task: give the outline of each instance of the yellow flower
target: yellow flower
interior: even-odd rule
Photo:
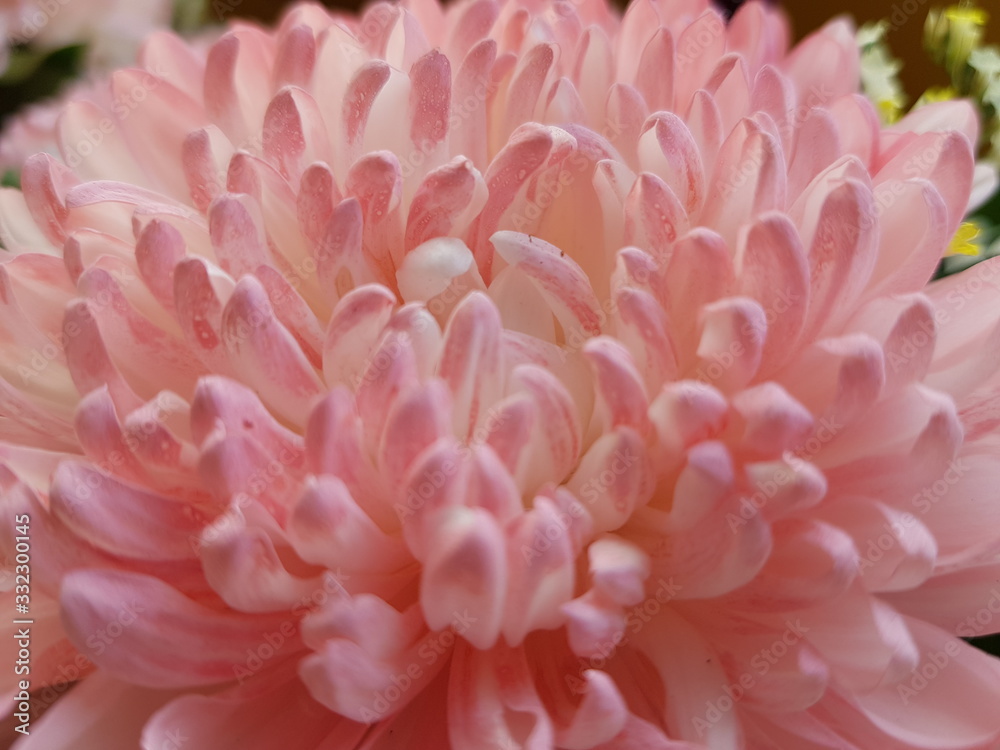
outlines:
[[[971,222],[964,222],[959,228],[951,242],[946,253],[946,257],[957,255],[977,255],[979,252],[979,246],[973,242],[982,233],[977,223]]]
[[[944,65],[955,84],[961,92],[966,92],[969,82],[967,65],[971,53],[982,45],[985,25],[990,17],[985,10],[971,5],[963,4],[950,6],[943,11],[935,9],[929,12],[925,28],[925,44],[938,63]]]
[[[875,104],[884,124],[893,124],[903,116],[907,102],[907,98],[898,77],[902,62],[892,56],[891,52],[884,38],[888,25],[886,21],[863,25],[857,32],[858,45],[861,51],[861,80],[864,93]]]
[[[953,100],[959,97],[958,91],[949,86],[944,87],[932,87],[927,89],[918,100],[915,106],[917,108],[924,105]]]
[[[962,5],[960,6],[951,6],[945,10],[946,17],[952,22],[960,24],[970,24],[982,27],[988,23],[989,15],[986,10],[973,6]]]

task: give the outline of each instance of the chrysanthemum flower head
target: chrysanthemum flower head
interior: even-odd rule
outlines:
[[[344,18],[301,4],[272,32],[237,23],[203,55],[166,32],[148,39],[139,66],[111,76],[111,108],[70,102],[59,119],[60,159],[39,154],[25,163],[21,190],[0,193],[2,347],[0,393],[5,518],[29,515],[37,628],[35,686],[42,694],[71,672],[83,680],[34,727],[23,748],[161,748],[181,737],[189,748],[604,748],[992,748],[999,739],[1000,664],[955,638],[999,630],[989,606],[997,578],[997,264],[927,286],[969,205],[978,122],[965,102],[930,104],[886,130],[859,89],[858,51],[850,24],[838,19],[790,51],[784,18],[764,3],[748,2],[729,23],[703,0],[639,0],[621,18],[602,1],[411,1]],[[17,530],[7,529],[3,544],[12,560]]]

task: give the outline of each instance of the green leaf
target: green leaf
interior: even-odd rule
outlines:
[[[72,45],[57,50],[41,53],[41,60],[23,55],[18,69],[0,79],[0,120],[33,102],[55,95],[66,82],[79,76],[83,66],[85,47],[81,45]],[[26,55],[35,54],[22,50],[15,50],[15,58],[22,52]]]
[[[203,26],[205,21],[207,8],[207,0],[176,0],[173,13],[173,27],[177,30],[183,32],[195,31]]]
[[[7,86],[22,83],[32,76],[42,65],[48,56],[48,50],[35,50],[24,47],[19,47],[11,50],[8,68],[0,78],[0,85]]]

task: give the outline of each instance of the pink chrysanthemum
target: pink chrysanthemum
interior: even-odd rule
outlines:
[[[785,21],[765,4],[749,2],[727,26],[705,0],[639,0],[619,19],[603,1],[477,0],[447,6],[416,0],[373,6],[358,20],[299,5],[273,33],[237,24],[203,55],[166,32],[147,41],[139,68],[114,73],[109,111],[84,101],[68,104],[59,121],[61,159],[39,154],[24,164],[22,190],[0,193],[0,235],[8,253],[0,269],[3,550],[13,563],[18,536],[31,538],[32,691],[48,704],[79,679],[20,743],[19,750],[284,748],[337,750],[764,749],[944,750],[999,747],[1000,663],[955,638],[1000,630],[998,263],[927,285],[970,200],[977,121],[966,103],[931,105],[886,131],[858,90],[858,59],[851,27],[838,20],[790,51]]]

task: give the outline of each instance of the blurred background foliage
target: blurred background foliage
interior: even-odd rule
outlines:
[[[942,86],[948,84],[948,76],[923,50],[923,26],[928,10],[939,3],[934,0],[840,0],[830,3],[813,0],[782,0],[780,4],[790,17],[796,37],[800,38],[824,24],[833,12],[854,17],[859,25],[888,18],[893,25],[886,40],[896,56],[905,62],[900,78],[914,99],[928,86]],[[48,53],[17,53],[10,69],[0,80],[0,120],[29,100],[41,98],[53,92],[65,77],[79,73],[82,58],[77,48]],[[194,28],[201,24],[219,24],[236,17],[272,22],[283,13],[290,0],[179,0],[174,24],[181,28]],[[1000,44],[1000,2],[988,0],[983,5],[993,8],[996,17],[987,32],[987,40]],[[366,3],[362,0],[324,0],[328,7],[356,11]],[[740,5],[742,0],[724,0],[719,4],[731,10]],[[34,71],[40,76],[25,88],[25,74]],[[624,0],[615,0],[624,7]]]

